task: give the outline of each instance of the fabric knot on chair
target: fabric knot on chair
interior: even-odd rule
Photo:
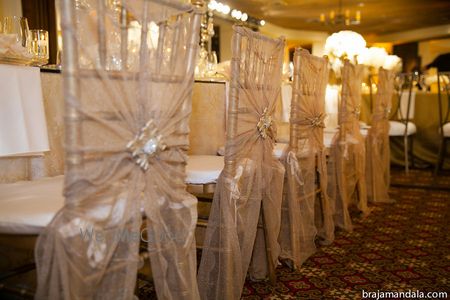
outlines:
[[[389,119],[390,113],[391,113],[391,109],[389,107],[385,107],[384,110],[384,119]]]
[[[356,117],[357,118],[359,119],[361,111],[359,106],[357,106],[353,111],[353,113]]]
[[[309,123],[310,126],[314,128],[325,128],[324,120],[326,116],[324,113],[320,113],[320,114],[313,117],[307,117],[306,119]]]
[[[260,136],[264,139],[268,137],[273,138],[273,132],[272,128],[273,122],[272,115],[271,117],[268,113],[268,108],[266,107],[263,112],[263,113],[258,122],[256,126]]]
[[[147,171],[148,167],[149,167],[150,159],[166,149],[166,145],[162,139],[162,135],[158,134],[158,130],[153,120],[149,120],[144,127],[140,128],[139,134],[136,135],[134,139],[127,144],[127,148],[130,152],[136,164],[140,166],[143,171]]]

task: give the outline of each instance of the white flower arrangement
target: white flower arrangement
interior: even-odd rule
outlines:
[[[401,59],[395,55],[389,55],[384,48],[374,47],[366,48],[366,42],[360,34],[352,31],[340,31],[329,36],[326,41],[325,48],[325,54],[328,55],[331,67],[337,76],[339,76],[341,67],[343,66],[343,60],[348,58],[351,63],[357,63],[366,65],[373,68],[377,71],[381,67],[389,70],[400,71],[401,69]]]
[[[366,48],[366,42],[363,37],[359,34],[355,32],[351,31],[345,31],[345,30],[333,34],[327,38],[325,46],[325,54],[332,58],[343,59],[347,58],[351,61],[355,62],[355,57],[361,54]]]
[[[402,69],[402,62],[401,58],[395,55],[388,55],[385,59],[385,61],[383,67],[385,69],[389,70],[393,70],[396,72],[400,72]]]
[[[364,51],[358,57],[358,63],[366,65],[374,68],[377,69],[384,66],[385,61],[388,54],[384,48],[376,47],[365,48]]]
[[[332,69],[335,73],[337,77],[339,77],[341,68],[343,64],[344,59],[349,59],[353,63],[357,63],[356,57],[362,53],[366,48],[366,42],[362,36],[356,32],[343,30],[333,34],[327,38],[325,45],[325,54],[329,57],[329,61]]]

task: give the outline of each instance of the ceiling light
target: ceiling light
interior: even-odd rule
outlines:
[[[213,0],[208,4],[208,8],[211,10],[216,10],[218,5],[218,3],[214,0]]]
[[[266,22],[263,20],[259,20],[248,15],[248,14],[241,11],[237,9],[233,9],[228,5],[216,0],[210,0],[207,7],[211,14],[212,13],[217,12],[224,15],[230,15],[234,19],[239,21],[248,23],[249,25],[256,26],[264,26]]]
[[[338,8],[337,13],[335,10],[331,10],[328,14],[328,18],[325,13],[321,13],[319,19],[322,24],[337,25],[344,24],[348,26],[349,25],[357,25],[361,23],[361,11],[357,10],[354,15],[355,15],[355,18],[351,17],[351,12],[348,8],[344,11],[343,12],[342,5],[342,0],[339,0],[338,4]]]
[[[226,5],[224,5],[223,8],[222,13],[227,14],[229,14],[231,9],[230,6]]]

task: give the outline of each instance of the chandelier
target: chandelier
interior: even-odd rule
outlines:
[[[343,10],[342,5],[342,0],[339,0],[338,8],[337,13],[335,10],[331,10],[328,15],[328,17],[323,13],[320,14],[320,22],[325,25],[347,25],[345,26],[353,25],[357,25],[361,23],[361,11],[357,10],[354,15],[355,17],[353,18],[350,10],[349,9]]]

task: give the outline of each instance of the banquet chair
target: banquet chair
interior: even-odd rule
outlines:
[[[438,91],[439,125],[439,133],[441,138],[437,162],[436,164],[434,172],[436,176],[443,168],[443,167],[447,153],[447,144],[450,139],[450,82],[450,72],[438,72]],[[445,113],[444,112],[445,95],[447,98],[447,109]]]
[[[198,299],[194,231],[196,220],[196,199],[187,193],[184,179],[188,138],[188,121],[201,13],[190,6],[174,1],[124,1],[107,4],[103,1],[86,1],[76,6],[74,1],[66,0],[62,2],[62,23],[64,42],[63,70],[65,99],[65,159],[64,204],[38,238],[35,252],[38,280],[36,299],[83,299],[100,298],[131,299],[135,290],[141,237],[142,214],[146,219],[147,248],[158,298],[166,299]],[[139,45],[136,51],[129,51],[127,22],[131,19],[141,24]],[[158,33],[157,39],[149,38],[155,27]]]
[[[390,182],[390,156],[389,133],[389,117],[392,105],[391,103],[394,92],[394,81],[395,75],[392,71],[381,68],[379,68],[378,74],[377,93],[374,99],[374,106],[371,124],[366,141],[366,165],[368,200],[372,202],[391,202],[388,193]]]
[[[413,121],[415,110],[415,99],[416,93],[413,89],[414,87],[414,83],[418,81],[418,74],[414,73],[401,73],[396,76],[395,80],[396,92],[398,101],[392,116],[396,116],[396,120],[390,120],[389,138],[403,138],[405,172],[408,173],[410,165],[410,157],[411,159],[411,166],[414,167],[413,143],[413,139],[418,129]]]
[[[334,240],[334,228],[330,203],[327,192],[327,179],[326,152],[324,147],[323,134],[325,111],[325,93],[329,71],[327,58],[322,58],[311,55],[306,49],[296,48],[294,55],[294,75],[290,119],[290,137],[289,146],[283,155],[283,161],[286,168],[283,200],[281,232],[279,238],[282,250],[281,257],[290,259],[293,263],[294,268],[299,268],[304,261],[316,250],[315,241],[317,234],[326,245]]]
[[[353,65],[347,59],[342,70],[342,82],[341,101],[338,114],[339,130],[333,139],[329,164],[330,180],[333,203],[332,207],[334,215],[335,226],[348,231],[352,231],[353,227],[350,216],[349,209],[350,205],[355,204],[360,212],[365,216],[369,214],[369,210],[367,206],[367,190],[365,176],[365,163],[366,155],[364,138],[360,131],[359,119],[361,96],[361,84],[364,69],[362,65]]]
[[[281,204],[284,167],[273,154],[275,128],[272,118],[280,91],[282,65],[284,46],[284,39],[271,39],[244,27],[234,26],[232,49],[230,95],[228,106],[225,152],[225,166],[217,181],[202,252],[202,257],[198,273],[199,290],[202,299],[239,299],[241,294],[247,273],[254,279],[265,279],[268,274],[273,285],[276,281],[275,270],[280,250],[277,240],[280,227]]]

